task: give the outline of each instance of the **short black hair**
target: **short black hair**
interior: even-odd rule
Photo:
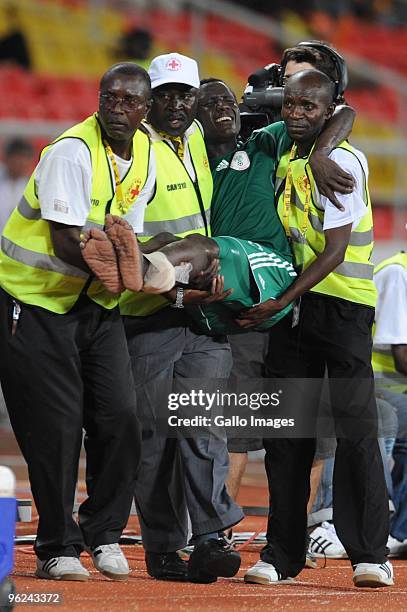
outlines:
[[[105,72],[100,81],[100,87],[102,87],[106,80],[110,78],[115,75],[120,74],[131,76],[138,76],[145,80],[149,87],[151,87],[151,80],[149,75],[147,71],[141,66],[133,62],[120,62],[113,65]]]
[[[222,79],[221,78],[209,77],[210,78],[201,79],[200,83],[200,87],[207,84],[212,83],[219,82],[221,83],[231,91],[236,101],[237,101],[237,98],[235,93],[231,87]]]
[[[28,155],[33,155],[34,151],[34,148],[30,142],[22,138],[14,138],[6,143],[4,147],[4,152],[5,156],[8,156],[21,153],[24,153]]]
[[[335,63],[330,55],[316,48],[309,46],[294,46],[285,50],[282,57],[281,63],[283,75],[288,61],[293,61],[297,63],[309,63],[317,69],[325,74],[333,81],[337,81],[340,77]],[[322,41],[310,41],[310,45],[313,42],[330,47],[330,45]]]
[[[210,83],[215,82],[220,82],[224,84],[225,86],[229,87],[225,81],[219,78],[212,77],[208,77],[210,78],[201,79],[200,84],[200,86]]]

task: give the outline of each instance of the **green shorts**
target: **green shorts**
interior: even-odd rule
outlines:
[[[245,240],[225,236],[212,238],[218,244],[220,253],[220,274],[224,275],[225,285],[225,290],[233,289],[232,293],[222,302],[205,306],[187,307],[193,321],[193,329],[199,333],[204,333],[209,335],[241,333],[245,331],[235,321],[239,312],[243,309],[251,307],[270,299],[277,299],[294,281],[297,275],[291,262],[269,247]],[[289,305],[282,311],[275,315],[269,320],[251,329],[256,330],[266,329],[272,326],[290,311],[293,306]]]

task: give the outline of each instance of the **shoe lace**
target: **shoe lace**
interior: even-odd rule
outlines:
[[[218,541],[221,545],[221,546],[227,550],[231,550],[234,548],[232,543],[228,541],[228,539],[223,536],[221,537],[219,537]]]
[[[325,552],[323,549],[322,553],[324,557],[324,563],[322,567],[323,568],[325,568],[327,564],[327,557]],[[314,555],[312,551],[307,550],[307,552],[306,554],[310,556],[316,561],[316,557]],[[312,542],[319,546],[319,544],[313,537],[309,536],[308,535],[309,541],[310,542]]]

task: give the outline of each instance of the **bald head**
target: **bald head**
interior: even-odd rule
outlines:
[[[319,70],[311,69],[307,69],[293,74],[287,82],[285,88],[290,94],[292,91],[299,92],[306,92],[313,96],[324,97],[327,104],[331,104],[335,98],[335,83],[325,74]]]
[[[282,112],[282,119],[285,121],[288,133],[295,142],[301,155],[307,154],[327,121],[331,117],[335,107],[333,100],[335,95],[335,84],[323,73],[314,69],[301,71],[291,76],[284,89],[284,94]]]

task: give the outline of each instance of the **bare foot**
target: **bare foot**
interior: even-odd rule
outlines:
[[[124,286],[121,278],[116,254],[112,243],[105,233],[101,230],[94,228],[84,233],[81,237],[81,241],[80,246],[82,250],[82,255],[87,264],[92,271],[99,279],[110,293],[118,294],[123,292]]]
[[[106,215],[105,228],[106,226],[106,234],[113,244],[117,256],[120,273],[125,288],[135,292],[141,291],[143,284],[142,257],[133,229],[127,221],[121,217],[110,215]]]

